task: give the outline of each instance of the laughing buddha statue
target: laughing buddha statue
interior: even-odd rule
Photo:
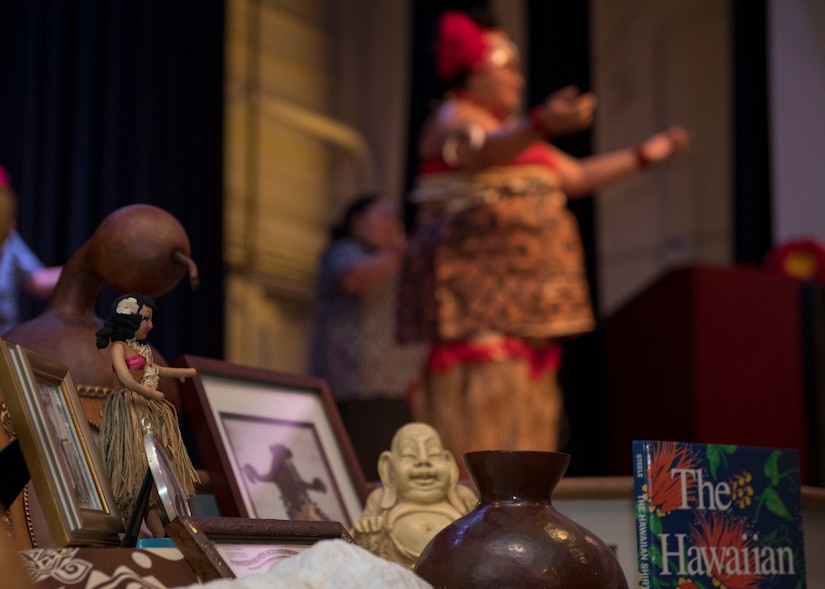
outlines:
[[[390,450],[382,452],[378,461],[378,471],[382,485],[368,496],[363,515],[353,528],[352,534],[358,544],[377,555],[412,569],[426,545],[442,529],[474,508],[478,499],[474,491],[469,486],[458,483],[459,471],[453,455],[443,447],[440,437],[434,428],[422,423],[410,423],[401,427],[394,435]]]

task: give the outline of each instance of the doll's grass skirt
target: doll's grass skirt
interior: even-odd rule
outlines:
[[[143,417],[149,418],[154,434],[159,438],[172,457],[174,469],[188,497],[194,494],[194,483],[199,480],[182,440],[177,414],[173,405],[167,400],[155,401],[128,389],[117,389],[108,395],[104,409],[99,440],[105,470],[111,483],[112,491],[122,518],[127,522],[137,502],[139,491],[148,469],[148,462],[144,446]],[[158,505],[160,499],[154,486],[149,501],[150,508]]]

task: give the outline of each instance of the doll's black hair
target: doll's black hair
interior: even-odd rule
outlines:
[[[96,332],[96,345],[98,349],[103,349],[112,341],[125,341],[133,337],[135,333],[139,328],[143,319],[139,313],[127,314],[117,313],[116,309],[121,302],[131,297],[135,299],[139,310],[145,306],[152,309],[156,309],[156,302],[150,297],[137,293],[128,293],[116,298],[111,307],[109,316],[104,322],[104,326]]]

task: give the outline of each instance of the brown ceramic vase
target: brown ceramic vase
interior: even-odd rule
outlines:
[[[521,451],[481,451],[464,454],[464,461],[479,493],[479,503],[473,511],[449,525],[432,539],[422,552],[414,571],[437,589],[575,588],[580,589],[627,589],[627,583],[619,562],[606,544],[586,529],[555,510],[551,503],[552,492],[566,470],[570,460],[570,455],[556,452]]]

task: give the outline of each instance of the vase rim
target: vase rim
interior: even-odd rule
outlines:
[[[462,456],[469,474],[475,485],[481,501],[506,501],[530,499],[545,500],[549,501],[556,485],[562,478],[572,458],[566,453],[550,451],[517,450],[513,451],[484,450],[468,452]]]
[[[463,456],[478,455],[483,455],[485,454],[490,455],[495,454],[502,455],[506,455],[510,454],[515,455],[556,455],[564,457],[571,458],[570,454],[564,452],[554,451],[528,450],[478,450],[464,453]]]

